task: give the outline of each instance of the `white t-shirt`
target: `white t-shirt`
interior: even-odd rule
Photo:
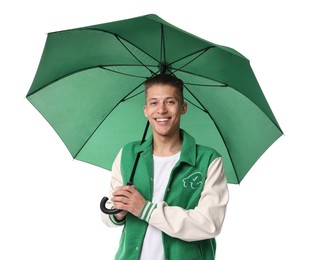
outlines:
[[[180,152],[171,156],[165,157],[160,157],[153,155],[154,174],[153,177],[153,192],[152,203],[156,203],[162,201],[164,196],[165,192],[170,176],[172,170],[176,163],[180,157]],[[149,225],[147,229],[146,234],[144,239],[141,253],[140,260],[164,260],[164,251],[162,241],[162,232],[150,225]]]

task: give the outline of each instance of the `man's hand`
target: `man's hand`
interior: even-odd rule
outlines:
[[[120,213],[116,214],[114,214],[114,218],[115,217],[117,221],[122,221],[125,217],[127,215],[127,211],[122,210]]]
[[[114,207],[121,210],[129,212],[138,217],[139,217],[140,214],[144,206],[146,201],[144,198],[136,188],[134,185],[132,186],[123,186],[121,187],[112,194],[114,196],[110,199],[114,202]],[[120,218],[126,216],[125,212],[121,212],[122,216],[120,216]]]

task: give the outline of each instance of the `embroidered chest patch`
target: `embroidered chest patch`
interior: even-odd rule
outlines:
[[[190,174],[190,175],[182,180],[183,182],[183,187],[185,188],[190,187],[192,189],[197,189],[202,183],[203,177],[201,172],[197,172]]]

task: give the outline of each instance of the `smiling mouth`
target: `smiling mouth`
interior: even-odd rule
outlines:
[[[154,119],[158,122],[166,122],[170,120],[170,118],[156,118]]]

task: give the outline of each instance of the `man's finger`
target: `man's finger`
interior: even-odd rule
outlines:
[[[129,203],[129,199],[127,197],[123,196],[115,196],[110,199],[115,203],[115,202],[117,203],[121,202],[120,203],[128,204]]]
[[[122,188],[123,189],[120,189],[116,191],[115,191],[111,194],[114,196],[130,196],[131,191],[130,191],[126,189]]]

